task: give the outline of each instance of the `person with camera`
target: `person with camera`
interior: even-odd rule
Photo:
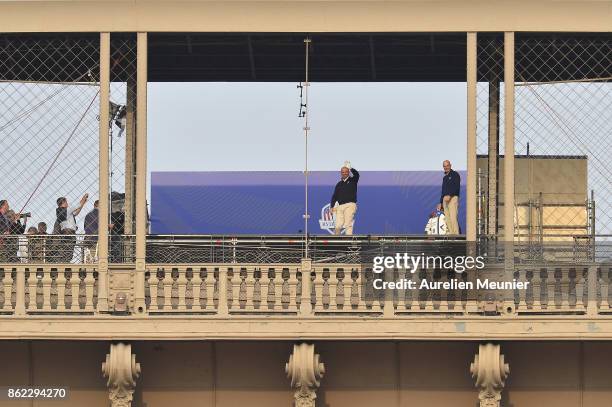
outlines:
[[[6,215],[10,208],[7,200],[0,200],[0,262],[8,262],[8,249],[6,245],[8,239],[6,235],[9,235],[10,231],[10,227],[11,223]]]
[[[5,215],[9,222],[9,230],[8,235],[11,236],[7,238],[6,245],[8,262],[13,263],[19,262],[20,240],[18,235],[23,235],[26,229],[27,219],[30,215],[29,213],[21,214],[9,209]],[[21,219],[25,219],[22,225]]]
[[[70,207],[66,197],[61,197],[56,200],[57,205],[56,212],[56,225],[55,229],[63,236],[60,237],[61,241],[58,247],[59,262],[70,263],[72,259],[76,242],[77,223],[76,216],[78,216],[88,199],[88,195],[86,192],[80,200],[78,205]]]

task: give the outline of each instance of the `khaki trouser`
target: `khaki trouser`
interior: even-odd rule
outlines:
[[[342,230],[344,227],[346,235],[353,235],[353,228],[354,218],[356,211],[357,207],[356,203],[350,202],[335,207],[335,213],[336,217],[335,222],[335,234],[340,235]]]
[[[458,215],[458,196],[451,196],[449,202],[443,201],[443,206],[444,214],[446,219],[447,231],[448,234],[455,235],[459,234]]]

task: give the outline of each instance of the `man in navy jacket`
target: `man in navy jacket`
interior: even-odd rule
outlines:
[[[448,159],[443,162],[444,175],[442,185],[442,190],[440,202],[437,206],[439,211],[443,207],[447,228],[447,233],[451,235],[455,235],[459,234],[458,215],[458,205],[460,190],[460,174],[451,169],[451,163]]]
[[[359,180],[359,172],[350,166],[350,162],[346,161],[341,169],[341,179],[336,185],[330,203],[330,210],[336,214],[335,223],[335,234],[339,235],[344,228],[346,235],[352,235],[354,219],[357,207],[357,184]]]

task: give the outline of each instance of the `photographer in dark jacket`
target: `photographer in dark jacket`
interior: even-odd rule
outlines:
[[[13,263],[19,262],[18,252],[19,250],[19,237],[17,236],[24,234],[25,230],[26,230],[27,216],[16,213],[9,209],[5,215],[9,222],[9,233],[10,237],[8,238],[6,243],[7,257],[8,262]],[[22,225],[21,221],[22,216],[25,220]]]

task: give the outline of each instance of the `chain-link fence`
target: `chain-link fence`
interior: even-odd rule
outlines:
[[[98,234],[85,221],[86,216],[93,208],[93,202],[98,195],[99,151],[98,133],[99,95],[99,35],[0,35],[0,136],[3,140],[0,155],[4,168],[0,183],[3,219],[2,232],[10,234],[3,237],[1,262],[13,259],[19,246],[16,236],[26,234],[44,235],[49,234],[58,235],[53,244],[62,248],[61,262],[82,261],[82,256],[76,246],[83,233]]]
[[[109,214],[109,262],[132,262],[134,257],[135,210],[136,128],[136,65],[137,47],[136,36],[132,34],[111,34],[110,85],[109,166],[110,209]]]
[[[520,257],[545,257],[558,258],[560,252],[572,259],[579,252],[592,259],[610,251],[596,248],[611,239],[612,176],[603,160],[612,152],[612,41],[611,35],[559,34],[517,34],[515,39],[515,203],[513,208],[514,234]],[[504,131],[504,35],[479,34],[478,45],[477,133],[478,141],[478,233],[483,238],[494,238],[503,234],[505,209],[503,195]]]
[[[0,133],[4,147],[0,152],[5,170],[0,182],[2,205],[2,231],[10,234],[2,240],[0,261],[57,262],[63,263],[96,261],[98,252],[97,237],[99,225],[97,207],[99,196],[99,70],[100,53],[99,34],[70,34],[18,35],[9,34],[0,36]],[[110,160],[110,219],[105,227],[109,227],[109,261],[114,262],[133,262],[134,177],[136,52],[135,35],[112,35],[111,49]],[[42,249],[34,248],[35,256],[28,255],[27,242],[37,240],[30,235],[44,235]]]
[[[600,241],[612,234],[612,176],[606,162],[612,151],[612,36],[571,34],[539,35],[517,34],[515,54],[515,152],[526,164],[517,166],[515,189],[517,235],[522,239],[544,239],[556,241],[567,241],[597,236]]]
[[[504,91],[503,87],[504,65],[504,44],[502,35],[488,34],[479,34],[477,45],[477,149],[478,158],[477,163],[478,172],[477,187],[478,195],[477,208],[478,212],[477,223],[477,232],[482,237],[489,236],[494,237],[498,235],[503,226],[502,201],[500,196],[503,191],[503,186],[500,182],[500,176],[503,172],[500,167],[500,162],[504,147]]]

